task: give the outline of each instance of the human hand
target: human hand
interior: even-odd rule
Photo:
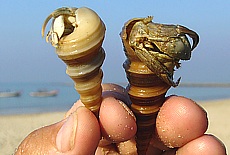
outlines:
[[[86,109],[80,101],[76,102],[72,108],[67,113],[64,120],[52,125],[36,130],[26,137],[17,150],[16,155],[47,154],[61,154],[66,155],[77,154],[81,155],[96,154],[135,154],[136,150],[134,137],[137,129],[134,116],[127,106],[123,103],[129,103],[128,97],[123,88],[113,85],[104,85],[104,91],[103,95],[104,99],[101,105],[99,121],[96,118],[88,109]],[[158,115],[156,122],[156,134],[153,138],[149,147],[148,154],[161,155],[173,155],[177,150],[177,155],[198,155],[202,154],[207,155],[226,155],[226,150],[224,146],[218,139],[211,135],[204,135],[208,125],[207,116],[204,110],[194,102],[192,100],[182,97],[170,96],[163,105]]]

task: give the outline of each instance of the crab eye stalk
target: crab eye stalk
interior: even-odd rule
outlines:
[[[66,72],[75,83],[75,88],[78,92],[80,94],[80,98],[84,105],[93,112],[97,117],[102,99],[102,89],[101,85],[103,74],[101,67],[103,62],[105,58],[105,53],[102,44],[104,39],[105,31],[106,30],[105,25],[96,12],[88,8],[83,7],[81,8],[72,8],[64,7],[56,10],[48,16],[43,25],[42,30],[42,36],[44,36],[46,24],[52,19],[51,27],[45,39],[55,47],[58,57],[64,61],[67,65]]]
[[[171,86],[175,87],[179,84],[180,78],[175,83],[173,80],[173,74],[175,69],[180,67],[179,60],[188,60],[191,56],[191,52],[197,45],[199,41],[198,35],[194,32],[182,26],[153,23],[151,16],[144,18],[135,18],[128,21],[124,26],[120,35],[123,43],[125,54],[127,58],[123,65],[129,84],[127,88],[130,99],[132,103],[131,108],[137,119],[137,131],[136,135],[137,151],[139,155],[145,155],[149,145],[150,141],[155,130],[155,124],[157,115],[160,108],[165,100],[165,94]],[[191,46],[186,35],[187,33],[193,40],[193,45]]]

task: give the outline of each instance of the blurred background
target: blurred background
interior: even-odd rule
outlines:
[[[46,43],[45,38],[41,38],[41,27],[46,17],[57,8],[65,6],[79,7],[86,6],[96,11],[105,23],[107,28],[105,40],[103,46],[106,51],[106,59],[103,65],[104,77],[104,82],[116,82],[114,83],[126,82],[126,78],[122,66],[125,58],[121,41],[119,34],[125,22],[134,17],[146,17],[150,15],[154,16],[153,21],[158,23],[173,24],[178,24],[183,25],[197,32],[200,37],[200,42],[197,48],[193,52],[191,61],[187,62],[182,62],[182,66],[175,74],[175,80],[182,75],[182,82],[213,82],[230,83],[230,71],[229,69],[230,63],[229,41],[230,33],[229,29],[230,21],[229,17],[230,13],[228,9],[230,6],[230,1],[185,1],[181,0],[169,1],[160,1],[150,0],[140,1],[136,0],[130,1],[124,1],[120,0],[114,1],[97,1],[93,0],[81,1],[60,0],[52,1],[41,0],[37,1],[31,1],[27,0],[21,1],[16,1],[8,0],[6,1],[1,1],[0,10],[1,25],[0,46],[0,82],[72,82],[70,78],[65,74],[65,65],[57,56],[54,49],[51,45]]]

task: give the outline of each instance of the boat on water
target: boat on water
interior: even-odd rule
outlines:
[[[50,97],[57,96],[58,95],[58,91],[56,90],[46,91],[48,90],[39,90],[35,92],[31,92],[29,95],[33,97]]]
[[[19,91],[0,91],[0,97],[17,97],[21,96],[21,92]]]

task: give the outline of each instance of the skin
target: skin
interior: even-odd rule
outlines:
[[[101,104],[99,122],[96,118],[88,109],[84,107],[81,101],[77,101],[73,106],[66,114],[65,118],[59,122],[39,129],[34,131],[25,138],[19,146],[16,155],[42,154],[63,155],[78,155],[87,154],[91,155],[114,154],[130,154],[135,155],[136,150],[134,137],[137,129],[134,116],[127,106],[125,105],[129,103],[127,95],[123,88],[112,84],[102,86],[104,90],[103,96],[104,98]],[[184,97],[174,96],[169,96],[160,110],[156,122],[156,134],[152,140],[147,154],[162,155],[226,155],[226,149],[222,142],[212,135],[205,134],[208,124],[207,114],[202,108],[193,101]]]

